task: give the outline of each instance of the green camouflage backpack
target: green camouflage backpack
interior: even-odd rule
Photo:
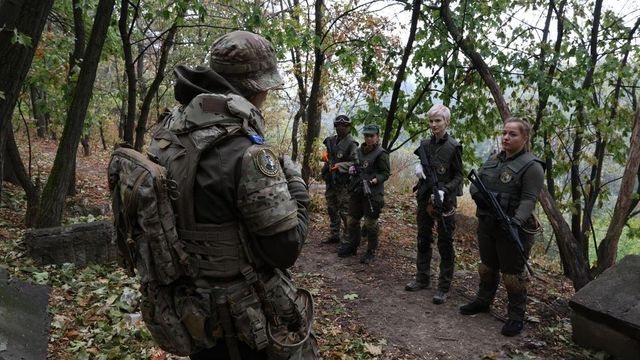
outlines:
[[[189,355],[194,347],[189,333],[174,309],[171,284],[187,272],[186,255],[179,240],[175,225],[175,218],[171,202],[175,188],[174,183],[167,178],[165,168],[153,162],[137,151],[127,148],[118,148],[113,152],[108,170],[110,191],[112,195],[114,221],[117,234],[117,243],[121,253],[124,266],[132,276],[136,272],[141,279],[142,313],[145,323],[156,341],[162,348],[169,352],[182,355]]]

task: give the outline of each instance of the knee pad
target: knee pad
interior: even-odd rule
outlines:
[[[364,224],[363,224],[368,230],[372,230],[377,231],[378,226],[378,222],[377,219],[366,217],[364,219]]]
[[[527,272],[523,272],[516,274],[502,274],[503,276],[504,284],[506,289],[509,294],[519,294],[526,293],[529,281]]]
[[[481,281],[490,282],[494,282],[496,278],[497,273],[491,268],[485,264],[484,263],[480,263],[478,267],[478,271],[479,275]]]

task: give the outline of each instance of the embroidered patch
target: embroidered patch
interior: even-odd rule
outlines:
[[[446,173],[446,169],[445,165],[439,165],[437,168],[437,173],[441,175],[445,174]]]
[[[278,169],[277,160],[275,154],[269,149],[261,149],[256,155],[254,159],[256,165],[261,172],[266,175],[272,177],[276,176],[278,173]]]
[[[513,174],[507,171],[504,171],[500,176],[500,181],[503,183],[509,183],[513,178]]]
[[[364,162],[363,160],[361,167],[363,168],[367,168],[369,165],[369,163],[366,159]]]

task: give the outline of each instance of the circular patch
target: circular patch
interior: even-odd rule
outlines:
[[[337,158],[341,159],[343,157],[343,153],[342,152],[338,152],[337,154]]]
[[[500,175],[500,181],[503,183],[508,183],[513,180],[513,176],[510,172],[506,171],[501,174]]]
[[[366,160],[365,159],[362,163],[361,167],[363,168],[367,168],[369,166],[369,162]]]
[[[446,169],[445,165],[439,165],[436,170],[438,174],[442,175],[446,173]]]
[[[254,160],[256,165],[261,172],[266,175],[272,177],[276,176],[278,174],[278,170],[277,159],[274,153],[269,149],[261,149],[257,154]]]

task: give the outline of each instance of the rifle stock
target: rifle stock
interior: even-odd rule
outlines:
[[[494,194],[488,190],[478,175],[475,169],[472,169],[467,176],[470,181],[486,199],[491,207],[491,209],[496,216],[499,222],[501,222],[505,227],[511,241],[515,243],[529,273],[533,276],[535,275],[528,261],[525,250],[517,230],[509,216],[504,211],[498,202]]]

